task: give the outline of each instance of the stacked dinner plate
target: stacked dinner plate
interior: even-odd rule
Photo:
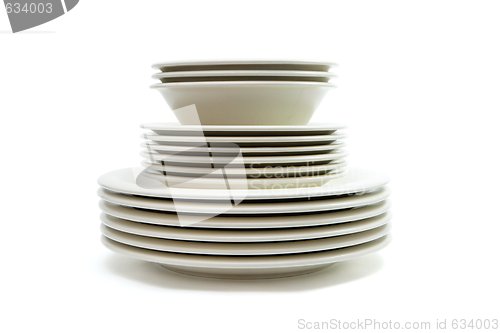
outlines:
[[[192,275],[229,278],[264,278],[290,276],[308,273],[379,250],[389,242],[389,223],[387,178],[377,172],[347,167],[343,127],[336,125],[307,123],[319,101],[312,102],[319,90],[332,87],[329,83],[331,64],[304,62],[214,62],[174,63],[154,65],[162,71],[154,76],[163,82],[153,87],[162,93],[176,113],[181,124],[143,124],[142,167],[116,170],[99,177],[99,188],[103,242],[110,250],[138,259],[160,264],[171,270]],[[303,99],[310,101],[300,105]]]

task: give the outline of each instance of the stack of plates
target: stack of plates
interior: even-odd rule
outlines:
[[[249,189],[319,186],[342,174],[345,169],[345,154],[341,126],[331,125],[280,126],[193,126],[173,124],[146,124],[142,127],[151,131],[145,135],[142,154],[147,172],[156,180],[169,180],[179,187],[204,188],[213,188],[220,178],[231,178],[232,188],[240,188],[246,185]]]
[[[158,79],[162,82],[151,86],[160,92],[175,114],[181,124],[228,125],[295,125],[306,124],[325,95],[333,86],[329,80],[335,76],[330,71],[333,63],[294,61],[214,61],[210,62],[192,62],[160,63],[152,66],[162,71],[153,75],[154,79]],[[185,110],[176,110],[189,105],[197,105],[195,115]]]
[[[99,178],[102,215],[103,243],[112,250],[138,259],[159,263],[172,270],[197,275],[234,278],[259,278],[298,275],[318,270],[337,262],[347,260],[376,251],[388,243],[389,221],[387,198],[386,178],[376,173],[353,169],[348,171],[341,177],[320,186],[305,188],[252,190],[174,189],[170,187],[150,187],[141,185],[141,170],[123,169],[106,174]],[[232,200],[228,207],[228,196]]]
[[[347,168],[343,128],[337,125],[307,123],[324,96],[332,87],[330,63],[278,61],[222,61],[215,62],[165,63],[153,65],[161,71],[153,76],[162,82],[153,86],[162,94],[181,124],[145,124],[142,148],[143,168],[115,170],[99,178],[99,188],[103,242],[111,250],[142,260],[158,263],[174,271],[195,275],[230,278],[262,278],[298,275],[318,270],[337,262],[348,260],[379,250],[389,242],[389,224],[387,179],[380,174],[364,170]]]

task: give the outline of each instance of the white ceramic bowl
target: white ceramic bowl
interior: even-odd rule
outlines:
[[[189,82],[158,84],[151,86],[160,92],[182,125],[306,125],[326,94],[334,86],[328,83],[316,82],[254,81],[249,82],[219,81],[215,82]],[[196,112],[191,108],[179,109],[189,106],[196,106]]]

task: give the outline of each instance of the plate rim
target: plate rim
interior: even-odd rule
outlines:
[[[200,66],[223,65],[309,65],[326,66],[330,67],[337,66],[337,64],[332,62],[313,61],[297,60],[278,60],[248,59],[246,60],[243,59],[239,60],[202,60],[180,61],[156,62],[150,67],[155,68],[171,67],[190,66]]]
[[[193,142],[200,143],[209,142],[216,143],[220,142],[227,143],[261,143],[292,142],[320,142],[335,141],[347,138],[345,133],[322,135],[297,135],[287,136],[289,135],[281,136],[254,136],[256,137],[248,136],[183,136],[161,135],[145,133],[142,136],[143,139],[157,142]]]
[[[201,190],[175,189],[177,198],[192,199],[207,199],[214,200],[231,198],[234,200],[240,199],[253,200],[277,199],[311,197],[329,196],[363,192],[382,187],[389,182],[388,177],[372,170],[368,170],[351,168],[345,171],[342,176],[332,180],[321,186],[296,189],[278,189],[256,190]],[[157,189],[147,189],[141,188],[134,183],[128,182],[122,178],[140,174],[144,168],[123,168],[108,172],[98,178],[98,182],[99,186],[113,191],[113,188],[118,189],[113,192],[125,193],[145,196],[169,198],[172,197],[170,192],[167,188]],[[357,179],[358,183],[352,180],[345,185],[346,179],[354,173],[358,173]],[[359,174],[365,178],[367,174],[374,178],[369,182],[365,179],[364,183],[361,182]],[[116,177],[121,178],[119,187],[115,184]]]
[[[335,88],[335,85],[327,82],[307,81],[198,81],[194,82],[180,82],[160,83],[156,83],[150,86],[150,88],[155,89],[162,89],[182,87],[195,88],[199,87],[206,88],[211,86],[219,88],[219,87],[260,86],[280,86],[293,87],[302,86],[320,88]]]
[[[103,224],[100,227],[101,233],[106,237],[126,245],[158,251],[179,253],[209,255],[248,256],[259,256],[278,255],[306,253],[333,250],[363,244],[380,238],[390,233],[391,227],[390,222],[374,228],[363,231],[330,237],[311,239],[276,242],[240,243],[222,242],[206,242],[179,240],[165,239],[132,234],[114,229]]]
[[[244,269],[255,269],[297,267],[303,267],[349,260],[377,251],[385,247],[390,241],[390,234],[374,241],[350,247],[326,251],[285,255],[253,256],[231,258],[230,256],[213,256],[185,254],[177,254],[137,248],[112,241],[120,246],[111,243],[102,235],[101,240],[108,249],[126,255],[134,257],[142,260],[176,266],[197,268]],[[143,256],[137,253],[143,251]],[[117,249],[121,247],[122,251]]]
[[[294,70],[296,71],[288,70],[197,70],[193,71],[175,71],[154,73],[151,77],[154,79],[175,78],[194,77],[219,77],[246,76],[250,77],[255,76],[257,77],[262,76],[266,76],[270,77],[274,76],[281,77],[318,77],[333,78],[337,76],[334,73],[325,71],[308,71]]]
[[[313,152],[317,151],[338,150],[345,147],[345,143],[330,143],[332,144],[316,145],[306,146],[302,145],[296,146],[275,146],[253,147],[251,146],[239,147],[242,153],[257,153],[262,152],[273,153],[304,152],[310,151]],[[176,148],[181,152],[187,150],[186,146],[170,145],[164,145],[145,142],[141,142],[141,148],[149,148],[152,150],[162,150],[162,147],[167,147],[173,151],[177,152]],[[233,148],[218,146],[213,146],[201,147],[199,146],[189,147],[189,150],[195,148],[202,152],[211,152],[209,151],[218,152],[234,152]],[[162,151],[168,151],[167,148]]]
[[[274,203],[241,204],[237,205],[238,209],[234,209],[230,214],[235,215],[240,218],[251,215],[258,219],[264,215],[283,216],[284,214],[303,215],[307,213],[320,214],[326,214],[349,209],[380,205],[384,207],[389,205],[387,201],[390,195],[390,190],[383,188],[381,190],[367,194],[372,196],[368,199],[364,198],[360,203],[353,200],[343,200],[348,202],[346,203],[333,205],[329,202],[341,199],[319,199],[325,201],[318,204],[300,205],[301,202],[294,201],[290,203],[283,204],[279,207]],[[147,220],[151,221],[163,214],[178,212],[185,214],[192,214],[200,213],[205,214],[220,213],[220,209],[215,209],[211,210],[207,209],[201,210],[199,206],[204,205],[210,206],[209,204],[197,202],[192,203],[192,208],[176,208],[172,202],[172,208],[168,208],[167,205],[161,207],[147,202],[149,200],[158,200],[158,198],[143,197],[139,198],[125,194],[113,192],[102,188],[97,193],[101,200],[99,204],[100,209],[107,212],[111,210],[117,211],[122,210],[124,215],[132,216],[133,209],[143,209],[148,211],[143,213],[143,222],[149,216]],[[144,202],[132,202],[135,200]],[[292,205],[294,209],[287,207]],[[222,216],[225,220],[227,216]],[[123,219],[131,219],[131,217]]]
[[[347,151],[340,151],[335,153],[313,154],[290,155],[276,156],[242,156],[241,164],[252,164],[275,163],[279,162],[284,163],[309,162],[313,162],[329,160],[336,160],[345,159],[348,155]],[[208,156],[186,155],[176,153],[174,154],[165,154],[149,152],[146,150],[141,150],[140,153],[141,157],[148,158],[156,162],[163,161],[182,163],[205,164],[219,161],[234,160],[229,156]]]
[[[336,161],[328,163],[308,165],[296,166],[279,166],[273,168],[281,168],[284,170],[277,170],[274,174],[286,173],[290,174],[304,172],[321,172],[323,171],[330,172],[336,169],[340,170],[344,172],[347,166],[347,161]],[[206,174],[210,168],[197,167],[187,166],[169,166],[169,168],[181,168],[188,171],[184,172],[184,174]],[[160,163],[150,162],[142,160],[141,164],[145,169],[152,167],[156,171],[163,172],[159,168],[164,168]],[[226,168],[226,174],[233,175],[247,175],[256,174],[251,172],[251,170],[245,170],[245,173],[237,173],[233,170],[244,169],[246,168],[234,168],[230,169]],[[265,169],[269,167],[254,167],[253,170],[259,170],[259,173],[271,171]],[[293,169],[303,168],[306,170],[295,170]],[[178,171],[174,171],[174,173],[183,173]],[[206,170],[199,170],[204,169]]]
[[[331,237],[370,230],[390,222],[392,217],[390,212],[388,211],[381,214],[362,219],[341,223],[326,224],[314,226],[296,227],[291,228],[251,229],[246,228],[236,229],[230,228],[226,229],[222,228],[189,228],[174,226],[142,223],[109,215],[103,212],[100,216],[101,222],[111,228],[131,234],[164,239],[213,242],[240,242],[244,243],[293,241],[294,240],[316,239],[320,238]]]
[[[289,228],[315,227],[329,225],[348,223],[381,215],[389,212],[390,204],[388,200],[386,200],[370,205],[362,206],[349,210],[343,210],[325,211],[317,212],[308,217],[304,214],[297,213],[291,218],[282,214],[275,214],[271,216],[251,216],[247,214],[238,217],[239,223],[231,222],[235,218],[226,216],[215,216],[194,225],[184,225],[183,228],[199,228],[220,230],[221,229],[254,230],[265,230]],[[99,207],[102,213],[121,219],[139,223],[163,226],[182,227],[179,221],[171,213],[159,211],[152,211],[142,215],[131,208],[101,201]],[[158,218],[160,215],[162,220]]]
[[[174,122],[160,123],[162,122],[154,122],[152,123],[143,123],[139,126],[144,129],[155,130],[165,130],[180,131],[184,130],[191,131],[189,130],[208,131],[212,130],[215,131],[222,131],[226,130],[231,131],[239,131],[244,130],[249,131],[256,130],[254,131],[265,130],[269,131],[276,129],[277,131],[281,130],[294,131],[302,131],[311,130],[322,131],[331,129],[334,131],[346,128],[346,125],[331,123],[324,124],[322,123],[310,123],[306,125],[184,125]],[[161,127],[166,126],[167,128]]]

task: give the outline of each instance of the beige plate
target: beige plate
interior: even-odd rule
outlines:
[[[203,228],[242,229],[263,229],[284,228],[305,227],[335,224],[349,222],[372,217],[386,213],[389,208],[389,204],[385,202],[381,203],[352,209],[329,211],[321,212],[313,214],[306,214],[259,216],[255,215],[235,216],[220,215],[212,217],[210,216],[201,216],[205,218],[190,227]],[[105,202],[101,202],[100,207],[103,212],[111,216],[131,221],[142,223],[166,226],[181,226],[177,214],[161,211],[150,211],[121,206]]]
[[[193,167],[169,165],[167,169],[163,164],[143,162],[146,172],[160,174],[168,174],[188,177],[223,178],[272,178],[295,177],[304,177],[317,176],[328,173],[334,173],[336,174],[344,172],[346,168],[346,163],[335,163],[300,166],[271,166],[261,167],[239,168],[229,168],[219,169],[199,167]]]
[[[240,159],[233,156],[215,156],[207,154],[204,156],[196,156],[176,154],[159,154],[143,151],[140,155],[148,160],[148,162],[158,163],[165,162],[166,164],[199,165],[211,166],[212,165],[220,166],[243,165],[282,165],[286,166],[291,165],[310,165],[316,163],[321,164],[333,162],[343,162],[347,154],[341,151],[335,153],[323,154],[302,155],[290,156],[242,156]]]
[[[257,242],[273,242],[290,241],[331,237],[355,233],[373,229],[388,223],[390,219],[390,213],[385,213],[369,218],[355,221],[319,226],[291,228],[265,229],[216,229],[176,227],[142,223],[126,220],[103,214],[101,216],[102,223],[111,228],[131,234],[166,239],[206,242],[246,242],[250,243]]]
[[[329,135],[346,127],[337,124],[311,123],[304,125],[287,126],[281,125],[270,126],[218,125],[181,125],[178,123],[150,123],[141,125],[142,128],[148,129],[154,132],[158,135],[173,136],[219,136],[274,136],[313,135]]]
[[[148,185],[148,179],[143,178],[144,168],[126,168],[109,172],[101,176],[98,180],[99,185],[104,188],[119,193],[153,197],[184,199],[208,200],[210,201],[219,200],[226,201],[230,198],[235,201],[248,200],[272,200],[281,199],[312,198],[350,194],[365,192],[369,192],[380,188],[388,182],[388,178],[384,175],[372,170],[365,170],[352,168],[343,173],[341,177],[336,178],[321,186],[310,187],[306,188],[269,189],[257,190],[250,189],[246,190],[220,189],[215,190],[197,189],[171,189],[164,185],[162,186],[156,182]]]
[[[101,232],[108,238],[121,243],[133,246],[157,251],[181,253],[193,254],[243,256],[276,255],[323,251],[341,248],[362,244],[378,239],[388,234],[390,229],[388,224],[376,228],[357,233],[319,239],[276,242],[242,243],[196,242],[155,238],[131,234],[120,231],[101,225]]]
[[[186,146],[164,145],[159,145],[151,142],[147,142],[141,145],[149,152],[163,154],[196,155],[207,155],[209,154],[217,156],[224,155],[234,155],[240,153],[244,156],[256,155],[257,156],[269,155],[278,156],[316,154],[337,151],[345,145],[340,143],[326,145],[308,146],[300,146],[268,147],[241,147],[230,145],[232,146],[212,146],[202,147],[196,146],[192,147]]]
[[[327,72],[336,64],[329,62],[294,61],[270,60],[226,60],[224,61],[197,61],[167,62],[157,63],[151,66],[154,68],[163,71],[161,72],[184,71],[215,70],[281,70],[304,71],[320,71]]]
[[[232,189],[272,189],[295,188],[300,188],[316,186],[320,186],[336,178],[341,176],[341,173],[331,173],[322,175],[307,177],[288,177],[260,178],[256,179],[246,178],[233,178],[197,177],[192,177],[158,174],[148,172],[143,175],[172,188],[213,189],[224,189],[228,186]]]
[[[283,136],[196,136],[166,136],[150,134],[145,134],[144,138],[154,142],[157,144],[162,144],[182,146],[189,146],[208,147],[208,144],[215,146],[221,143],[227,144],[230,143],[243,147],[265,147],[282,146],[317,145],[330,144],[346,137],[342,134],[320,135],[305,135]]]
[[[381,249],[389,243],[389,236],[385,236],[374,241],[346,248],[308,253],[271,256],[249,256],[243,257],[182,254],[149,250],[122,244],[103,237],[101,242],[112,251],[137,259],[162,264],[167,268],[174,271],[186,274],[220,278],[238,278],[243,279],[272,278],[299,275],[313,272],[326,267],[334,263],[354,259],[372,253]]]
[[[224,81],[303,81],[328,82],[331,78],[335,77],[334,73],[321,71],[295,71],[273,70],[208,70],[204,71],[165,72],[155,73],[152,77],[155,79],[159,79],[162,83],[181,82]]]
[[[234,205],[226,210],[227,202],[219,202],[188,200],[178,200],[174,201],[168,199],[126,195],[101,189],[97,193],[103,200],[115,204],[130,207],[173,212],[215,214],[223,212],[226,214],[284,214],[327,211],[359,207],[375,204],[383,201],[387,199],[389,195],[389,190],[384,189],[360,195],[339,196],[327,197],[322,199],[289,201],[248,202],[244,201]]]

